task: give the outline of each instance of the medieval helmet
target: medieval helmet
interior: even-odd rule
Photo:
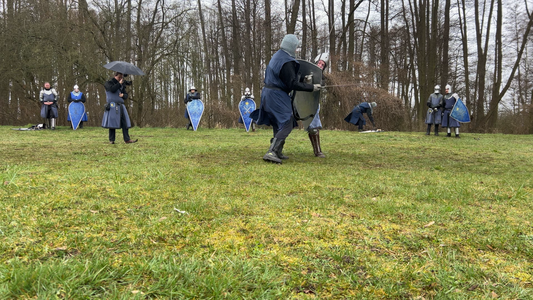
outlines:
[[[193,90],[197,91],[195,90],[197,89],[193,86],[191,86],[189,90],[189,92]]]
[[[452,93],[452,88],[448,83],[445,88],[446,88],[447,91],[448,89],[448,93]]]
[[[376,107],[377,105],[377,103],[375,102],[371,102],[370,104],[372,108]]]
[[[79,87],[78,85],[74,85],[73,89],[75,90],[80,88]]]
[[[246,95],[250,95],[251,93],[249,88],[247,87],[245,90],[244,94]]]
[[[436,93],[440,93],[440,86],[438,85],[437,84],[434,88],[434,92]]]
[[[326,63],[326,66],[329,62],[329,53],[327,52],[323,53],[322,53],[318,55],[317,56],[314,60],[315,64],[319,62],[318,61],[322,60],[323,61]]]
[[[281,43],[280,49],[284,50],[286,52],[293,57],[295,57],[296,53],[296,49],[297,49],[300,43],[300,42],[296,36],[297,35],[291,34],[286,34]]]

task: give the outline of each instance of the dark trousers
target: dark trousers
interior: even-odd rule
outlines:
[[[275,138],[279,140],[283,140],[287,138],[290,133],[292,132],[294,120],[294,116],[291,116],[290,120],[284,124],[283,124],[281,128],[279,128],[275,125],[273,125],[274,137]]]
[[[359,132],[360,131],[364,130],[363,129],[364,124],[362,118],[359,118],[358,122],[357,123]]]
[[[122,130],[124,141],[129,141],[130,139],[129,133],[129,129],[126,127],[122,127]],[[115,141],[116,135],[116,129],[109,129],[109,141]]]
[[[121,116],[121,127],[123,135],[124,140],[125,142],[130,140],[131,139],[129,135],[129,129],[127,126],[127,122],[126,117],[123,112]],[[114,143],[116,136],[116,129],[109,128],[109,141],[113,141]]]

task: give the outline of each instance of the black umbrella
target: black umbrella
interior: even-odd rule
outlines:
[[[103,66],[106,68],[113,71],[123,73],[121,74],[136,75],[145,75],[145,73],[140,69],[134,65],[130,63],[122,61],[113,61]]]

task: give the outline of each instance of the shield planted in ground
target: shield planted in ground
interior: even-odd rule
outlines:
[[[460,98],[458,98],[450,114],[450,117],[461,123],[468,123],[472,120],[470,120],[470,116],[467,108]]]
[[[72,126],[73,130],[76,130],[81,122],[85,114],[85,107],[83,103],[81,102],[71,102],[68,108],[69,118],[72,123]]]
[[[187,109],[192,126],[193,126],[193,130],[196,131],[199,125],[204,109],[204,105],[202,101],[198,99],[197,99],[190,101],[187,105]]]
[[[250,113],[254,111],[256,109],[256,105],[255,101],[250,98],[246,98],[246,99],[240,101],[239,105],[239,109],[241,117],[245,126],[246,131],[248,132],[252,123],[252,119],[250,117]]]
[[[302,120],[303,122],[304,129],[307,128],[312,121],[319,107],[320,91],[313,92],[295,91],[293,104],[295,117],[298,120]],[[297,60],[300,64],[299,75],[300,73],[300,81],[304,80],[305,76],[312,75],[312,80],[311,84],[320,84],[322,79],[322,71],[316,64],[303,60]]]

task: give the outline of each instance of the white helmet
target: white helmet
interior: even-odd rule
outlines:
[[[446,88],[445,86],[446,90],[448,90],[447,94],[448,93],[452,93],[452,87],[448,84],[447,86],[446,84]]]
[[[73,89],[74,88],[75,89],[79,89],[79,86],[78,85],[74,85]]]
[[[189,90],[189,92],[193,90],[195,90],[197,89],[193,86],[191,86]]]
[[[314,60],[315,64],[319,62],[318,61],[322,60],[323,61],[326,63],[326,66],[329,62],[329,54],[330,53],[326,52],[318,55],[317,56]]]
[[[437,84],[434,88],[435,92],[434,90],[435,93],[440,93],[440,86],[438,85]]]
[[[247,95],[250,95],[251,93],[250,94],[250,90],[248,87],[245,89],[245,93],[243,94]]]

